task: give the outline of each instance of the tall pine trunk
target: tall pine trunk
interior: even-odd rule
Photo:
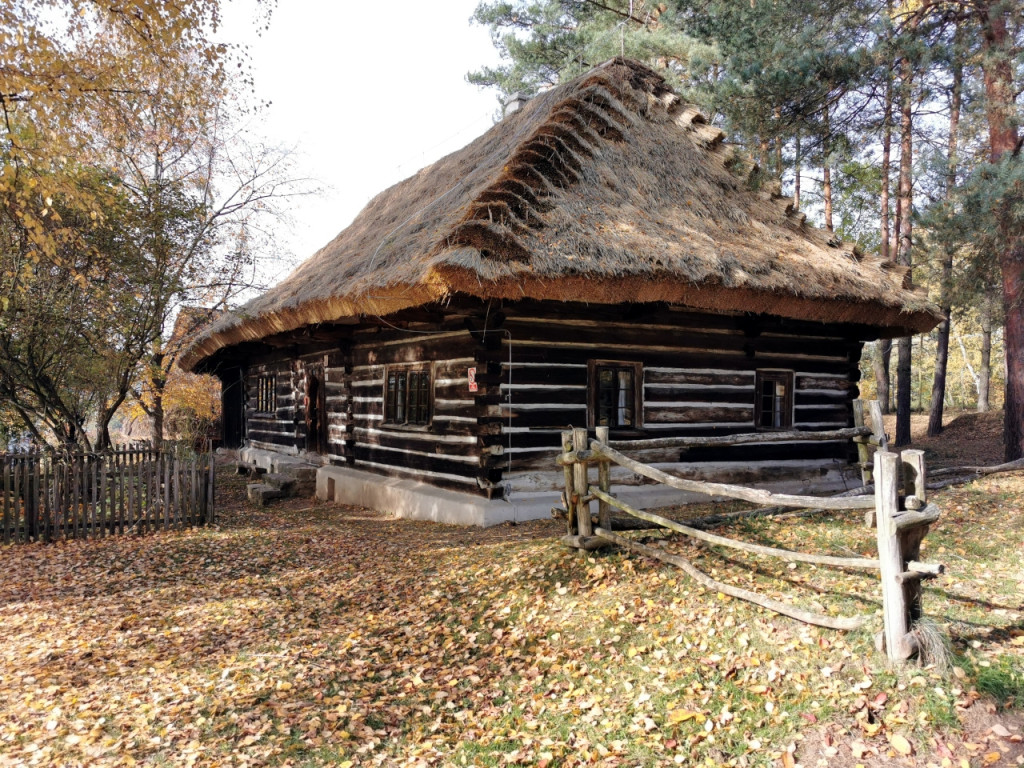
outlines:
[[[827,105],[823,111],[823,126],[824,130],[823,143],[823,188],[824,210],[824,225],[829,232],[833,232],[833,199],[831,177],[831,170],[829,157],[831,144],[829,111]]]
[[[890,220],[889,211],[892,129],[892,111],[893,93],[891,76],[886,83],[883,119],[881,188],[880,195],[880,254],[883,260],[890,260]],[[878,364],[874,366],[877,395],[884,415],[890,413],[890,367],[892,344],[891,339],[883,339],[878,341]]]
[[[911,61],[905,56],[902,63],[901,94],[899,196],[898,202],[900,223],[897,256],[897,263],[909,267],[911,263],[913,194],[912,189],[913,70]],[[912,385],[911,374],[911,337],[903,337],[898,340],[896,423],[894,442],[896,446],[908,445],[911,440],[910,422]]]
[[[977,411],[984,414],[990,410],[991,358],[993,325],[990,299],[986,296],[982,301],[980,308],[981,346],[981,359],[978,374],[978,396]]]
[[[1024,314],[1019,305],[1024,298],[1024,237],[1018,230],[1011,215],[999,216],[999,232],[1002,242],[998,257],[1002,278],[1002,294],[1005,316],[1006,383],[1005,387],[1004,438],[1005,459],[1009,461],[1024,457]],[[982,55],[980,59],[983,73],[986,117],[988,123],[991,163],[999,163],[1006,156],[1019,152],[1018,140],[1016,94],[1013,63],[1014,40],[1008,29],[1009,16],[1015,5],[1004,0],[977,3],[977,12],[982,34]]]
[[[884,414],[888,415],[892,411],[891,373],[892,339],[881,339],[878,343],[878,351],[879,363],[875,369],[877,392],[877,396]]]
[[[793,200],[795,209],[799,210],[800,206],[801,188],[801,142],[799,129],[797,129],[795,136],[794,180],[794,191]]]
[[[777,106],[773,111],[773,115],[775,122],[775,137],[773,141],[773,145],[774,163],[773,170],[775,178],[781,183],[783,176],[783,143],[782,132],[779,126],[781,119],[781,109]]]
[[[928,436],[937,436],[942,432],[951,318],[951,286],[953,266],[953,249],[948,246],[943,249],[941,267],[940,304],[943,320],[937,328],[935,367],[927,432]],[[963,74],[959,24],[954,34],[954,54],[951,73],[952,79],[948,144],[947,171],[945,196],[949,201],[955,187],[958,149],[958,130],[960,117]]]

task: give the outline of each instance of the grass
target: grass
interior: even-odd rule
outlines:
[[[1021,503],[1024,477],[1003,476],[937,496],[943,516],[925,541],[924,559],[945,561],[949,573],[925,586],[924,610],[950,644],[954,667],[889,667],[873,646],[881,615],[876,575],[788,564],[653,533],[647,537],[719,579],[829,614],[870,616],[869,628],[848,634],[809,627],[697,586],[669,566],[612,551],[583,555],[558,545],[559,525],[547,520],[479,531],[392,519],[381,514],[294,501],[264,510],[247,506],[239,479],[223,478],[218,528],[68,544],[6,548],[0,582],[0,755],[15,764],[166,765],[703,765],[776,766],[790,750],[805,765],[901,760],[926,765],[996,754],[1010,761],[1019,745],[986,731],[997,720],[1020,735],[1024,648]],[[719,532],[760,543],[815,552],[871,554],[874,540],[858,513],[741,521]],[[906,737],[914,752],[906,758],[892,750],[893,737]]]

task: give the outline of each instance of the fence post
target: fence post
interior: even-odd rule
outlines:
[[[872,471],[871,454],[867,442],[863,437],[855,438],[855,441],[862,478],[862,484],[866,486],[871,484],[873,475]],[[860,399],[853,400],[854,425],[857,427],[865,427],[864,405],[864,401]]]
[[[216,509],[215,505],[216,491],[215,456],[212,452],[208,454],[209,460],[209,501],[208,520],[211,525],[215,522],[215,513]]]
[[[877,451],[888,451],[888,440],[885,433],[882,410],[880,401],[872,399],[869,403],[869,410],[871,418],[873,432],[872,436],[878,447]],[[869,510],[865,512],[865,526],[871,529],[875,524],[875,510]],[[877,471],[874,476],[877,483]]]
[[[880,565],[884,623],[883,634],[885,650],[890,660],[897,661],[907,657],[902,654],[905,637],[909,628],[902,586],[898,579],[903,570],[903,561],[896,529],[895,517],[898,513],[898,490],[899,458],[897,454],[879,449],[874,457],[875,495],[877,519],[877,543]]]
[[[605,493],[610,493],[610,461],[603,457],[598,464],[598,484],[601,491]],[[599,526],[606,530],[611,530],[610,513],[610,506],[605,500],[599,500]],[[609,440],[609,428],[605,426],[599,426],[595,429],[597,441],[603,444],[607,444]]]
[[[567,515],[567,535],[571,536],[577,534],[576,521],[576,506],[574,497],[573,476],[573,466],[567,463],[563,465],[563,469],[565,489],[565,504]],[[572,436],[572,431],[563,431],[561,434],[561,445],[562,453],[567,453],[571,451],[573,447]]]
[[[6,456],[3,459],[2,479],[3,483],[3,543],[10,543],[12,527],[11,518],[11,475],[10,464],[11,466],[11,458]]]
[[[40,452],[40,515],[42,519],[41,526],[44,541],[50,542],[56,538],[56,530],[50,526],[55,522],[51,519],[51,496],[52,490],[50,474],[50,455],[44,452]]]
[[[920,648],[917,637],[909,631],[922,614],[921,579],[930,575],[921,570],[907,571],[908,564],[919,559],[921,543],[931,524],[938,518],[938,510],[933,507],[926,508],[926,476],[923,451],[905,450],[902,455],[880,450],[875,455],[877,538],[882,583],[884,626],[882,634],[887,655],[891,661],[903,661]],[[902,473],[906,483],[905,494],[911,508],[904,512],[899,509],[898,484]]]
[[[872,422],[873,436],[879,444],[881,449],[888,450],[888,439],[885,433],[881,403],[877,400],[873,400],[869,402],[869,409]]]
[[[904,490],[906,508],[912,510],[918,510],[923,508],[927,502],[926,473],[923,451],[914,449],[901,451],[901,459],[904,469],[903,473],[905,486]]]
[[[588,491],[588,463],[578,460],[573,467],[573,481],[577,498],[576,520],[580,536],[592,536],[592,526],[589,507],[589,501],[584,500]],[[580,452],[585,451],[588,446],[588,434],[586,428],[574,428],[573,433],[573,447],[575,451]]]
[[[34,451],[28,455],[29,492],[26,501],[26,512],[29,541],[41,541],[40,535],[39,514],[41,490],[40,481],[40,468],[41,456],[38,452]]]
[[[915,511],[923,509],[927,502],[926,473],[923,450],[904,450],[901,455],[906,496],[905,505],[908,510]],[[899,528],[898,535],[903,563],[919,560],[921,544],[929,529],[929,524],[923,521],[917,524]],[[906,607],[911,625],[923,615],[921,579],[917,578],[902,578],[901,583]]]

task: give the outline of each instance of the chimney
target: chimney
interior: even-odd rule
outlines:
[[[521,109],[529,100],[529,98],[517,90],[503,100],[503,116],[506,116]]]

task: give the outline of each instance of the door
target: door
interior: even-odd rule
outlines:
[[[221,382],[221,397],[222,445],[229,448],[236,448],[241,446],[245,435],[245,423],[244,372],[238,368],[234,368],[219,374]]]
[[[323,455],[328,454],[328,430],[329,426],[326,405],[326,393],[324,369],[322,364],[312,365],[307,369],[305,402],[306,408],[305,420],[306,424],[306,451]]]

